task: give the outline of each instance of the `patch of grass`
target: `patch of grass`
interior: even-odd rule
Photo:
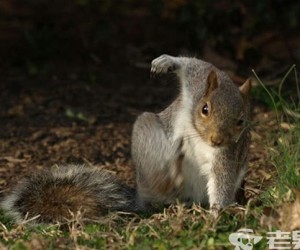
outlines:
[[[259,228],[259,219],[261,214],[257,209],[253,207],[246,209],[242,207],[233,206],[224,211],[218,219],[214,220],[209,212],[200,207],[195,205],[191,208],[187,208],[181,204],[177,204],[165,209],[160,213],[157,213],[147,218],[140,217],[139,215],[133,214],[112,213],[103,219],[84,225],[79,220],[75,220],[67,224],[67,231],[54,226],[51,227],[47,226],[31,227],[24,225],[20,227],[16,226],[10,230],[0,230],[4,236],[1,240],[2,243],[9,246],[14,249],[29,249],[35,245],[40,244],[46,249],[66,248],[71,249],[75,248],[102,249],[167,249],[228,249],[233,248],[228,239],[230,233],[237,231],[240,228]],[[265,243],[262,242],[256,249],[265,249]]]
[[[295,123],[290,125],[289,131],[283,131],[278,139],[278,144],[275,149],[272,159],[277,169],[278,173],[278,188],[282,190],[280,193],[286,192],[290,189],[300,189],[300,175],[299,177],[300,171],[300,128],[299,123]]]
[[[6,215],[4,211],[1,208],[0,210],[0,222],[3,223],[4,226],[5,224],[6,228],[11,229],[14,223],[13,217],[12,219],[10,216]]]
[[[277,129],[271,133],[273,140],[270,152],[270,160],[277,170],[277,174],[275,186],[269,190],[267,194],[272,198],[273,202],[279,203],[288,197],[290,201],[295,198],[293,194],[295,190],[300,190],[300,125],[299,121],[300,117],[300,95],[298,78],[298,74],[295,65],[293,65],[283,78],[279,85],[277,93],[266,87],[257,76],[254,71],[254,73],[262,87],[264,88],[277,115]],[[289,88],[294,90],[294,95],[284,96],[282,92],[284,85],[289,77],[295,82],[294,87]],[[289,86],[293,86],[291,82],[289,82]]]

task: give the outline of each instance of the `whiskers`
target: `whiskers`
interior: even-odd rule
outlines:
[[[247,125],[244,125],[242,129],[237,136],[234,137],[234,142],[237,143],[238,143],[241,138],[243,134],[249,132],[251,130],[253,126],[250,121],[246,122],[246,121],[243,122]]]
[[[198,138],[199,138],[203,139],[203,135],[199,134],[201,133],[196,132],[195,133],[191,133],[184,136],[183,141],[187,141],[191,139]]]
[[[207,141],[203,138],[205,138],[205,134],[193,128],[186,128],[182,127],[181,129],[176,131],[177,135],[177,138],[175,138],[174,143],[176,144],[177,139],[182,141],[182,145],[186,145],[187,144],[189,145],[190,149],[194,150],[199,144],[204,142]]]
[[[187,129],[182,132],[183,137],[183,141],[185,142],[191,140],[191,139],[195,139],[197,138],[202,139],[202,141],[204,140],[205,136],[205,134],[200,131],[199,131],[195,129]]]

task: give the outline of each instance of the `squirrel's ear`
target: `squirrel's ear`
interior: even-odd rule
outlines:
[[[219,85],[216,73],[214,70],[211,70],[207,78],[207,90],[206,88],[205,96],[209,95],[212,91],[216,89]]]
[[[246,80],[239,88],[240,91],[242,95],[247,97],[247,95],[248,97],[251,89],[251,80],[250,78]]]

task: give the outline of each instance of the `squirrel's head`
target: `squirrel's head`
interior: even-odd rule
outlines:
[[[249,94],[251,87],[251,81],[247,80],[242,86],[238,87],[232,83],[229,79],[222,77],[218,77],[215,71],[212,69],[207,78],[206,89],[203,96],[194,111],[194,124],[196,129],[202,138],[210,145],[216,147],[227,145],[238,141],[241,136],[247,129],[249,117]],[[221,84],[220,80],[224,80]]]

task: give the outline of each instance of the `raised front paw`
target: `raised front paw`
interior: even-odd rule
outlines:
[[[151,74],[155,74],[168,73],[174,72],[176,70],[180,67],[179,59],[175,57],[164,54],[157,58],[152,61],[151,68]]]

